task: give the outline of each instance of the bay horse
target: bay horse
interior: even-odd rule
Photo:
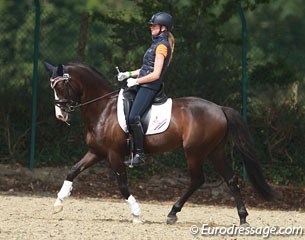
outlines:
[[[146,153],[159,153],[168,152],[183,146],[190,178],[190,184],[187,190],[173,206],[167,216],[167,224],[173,224],[178,220],[177,215],[191,195],[204,183],[203,164],[204,160],[210,160],[217,171],[226,183],[235,200],[239,217],[240,224],[246,224],[247,211],[242,199],[238,183],[238,178],[234,173],[226,157],[226,145],[231,139],[243,155],[243,160],[248,176],[254,187],[263,198],[270,200],[275,197],[275,193],[264,177],[260,166],[257,160],[254,145],[247,125],[240,113],[231,108],[218,105],[198,97],[183,97],[173,99],[171,120],[168,129],[162,133],[146,136],[144,145]],[[141,212],[139,204],[128,190],[126,170],[123,159],[130,153],[126,141],[126,134],[119,126],[117,116],[117,109],[118,91],[114,90],[106,79],[97,71],[93,68],[82,64],[73,63],[66,65],[53,66],[45,61],[45,66],[51,74],[50,81],[51,87],[54,91],[57,117],[64,122],[68,122],[71,111],[79,106],[84,123],[86,143],[88,147],[88,151],[69,171],[64,182],[54,205],[54,213],[63,210],[63,200],[69,196],[72,189],[72,183],[76,176],[86,169],[102,159],[107,158],[115,174],[120,192],[129,204],[135,221],[141,221],[140,216]]]

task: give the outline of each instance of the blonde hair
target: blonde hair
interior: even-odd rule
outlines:
[[[168,38],[171,49],[171,54],[168,64],[168,67],[172,59],[174,51],[175,43],[175,39],[172,33],[168,31],[167,34],[168,34]]]

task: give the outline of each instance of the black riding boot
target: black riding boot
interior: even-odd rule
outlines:
[[[133,159],[125,161],[125,165],[132,167],[133,166],[139,166],[145,164],[145,157],[143,144],[144,140],[144,135],[141,123],[137,124],[130,124],[131,133],[132,133],[134,140],[135,150],[136,154]]]

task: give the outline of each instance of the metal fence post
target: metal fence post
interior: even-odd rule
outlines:
[[[242,113],[245,120],[246,122],[247,120],[247,57],[246,59],[247,51],[247,27],[243,9],[239,0],[238,5],[238,11],[241,19],[242,27]],[[249,179],[248,178],[246,170],[244,164],[243,167],[243,178],[245,181]]]
[[[34,60],[33,73],[32,94],[32,117],[31,132],[31,136],[30,157],[30,161],[29,166],[32,171],[34,169],[35,161],[35,145],[36,127],[36,123],[37,101],[37,93],[38,71],[38,66],[39,50],[39,46],[40,24],[40,15],[41,13],[40,8],[40,4],[39,0],[34,0],[35,2],[35,33],[34,38],[35,36],[34,47]]]

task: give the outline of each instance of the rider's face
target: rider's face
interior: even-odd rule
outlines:
[[[151,24],[150,27],[152,37],[153,36],[157,36],[160,32],[161,28],[160,30],[161,26],[158,24]]]

